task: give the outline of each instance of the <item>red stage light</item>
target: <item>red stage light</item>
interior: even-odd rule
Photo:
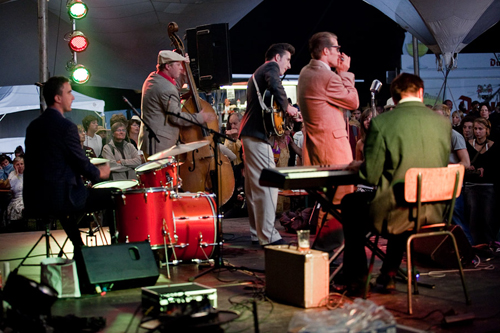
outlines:
[[[87,49],[89,43],[88,40],[82,32],[78,31],[74,31],[71,35],[70,37],[69,44],[70,49],[75,52],[81,52]]]

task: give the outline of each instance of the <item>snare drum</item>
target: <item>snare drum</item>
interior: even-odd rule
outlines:
[[[216,218],[216,205],[213,194],[197,193],[179,193],[178,197],[172,196],[172,209],[173,223],[169,227],[167,234],[167,244],[173,244],[173,249],[175,252],[175,256],[171,253],[170,260],[189,260],[193,259],[206,260],[212,256],[216,242],[217,219]]]
[[[114,192],[114,197],[116,204],[116,228],[118,232],[118,242],[122,243],[127,242],[139,242],[147,240],[149,241],[153,249],[162,248],[164,244],[163,229],[167,230],[167,225],[172,224],[172,202],[169,197],[170,193],[166,188],[158,187],[157,188],[135,189]]]
[[[165,187],[172,188],[175,186],[180,186],[180,177],[178,182],[177,165],[176,161],[174,157],[150,162],[138,166],[135,170],[138,177],[140,181],[142,187],[148,188],[149,187]]]
[[[119,189],[123,191],[129,189],[131,189],[138,186],[139,183],[138,180],[133,179],[135,180],[125,180],[107,181],[98,183],[93,186],[93,188],[115,188]]]

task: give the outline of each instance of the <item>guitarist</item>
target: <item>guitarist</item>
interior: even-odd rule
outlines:
[[[259,178],[263,169],[275,167],[272,145],[274,141],[274,137],[268,135],[265,128],[262,109],[254,79],[249,78],[247,92],[247,109],[243,117],[240,128],[239,137],[242,141],[245,167],[245,185],[252,244],[270,245],[283,244],[283,240],[274,226],[278,192],[277,188],[264,187],[259,185]],[[253,75],[261,96],[267,89],[273,96],[277,104],[291,116],[298,116],[298,109],[288,104],[287,96],[281,82],[280,78],[290,67],[290,60],[295,51],[292,45],[285,43],[278,43],[270,46],[265,55],[265,63],[256,70]]]

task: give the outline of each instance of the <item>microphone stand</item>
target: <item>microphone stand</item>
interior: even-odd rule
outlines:
[[[160,143],[160,140],[152,129],[147,122],[145,122],[141,115],[133,106],[128,100],[126,97],[122,96],[123,99],[140,119],[147,129],[148,133],[148,138],[149,142],[148,149],[148,156],[150,156],[153,154],[152,151],[152,147],[153,139],[155,139],[157,143]]]
[[[180,114],[167,111],[166,114],[181,118],[186,121],[207,131],[211,134],[213,134],[213,142],[215,143],[214,152],[214,163],[215,167],[214,171],[215,175],[215,181],[212,181],[213,191],[216,196],[217,211],[216,222],[217,227],[216,234],[215,262],[213,266],[206,270],[188,279],[189,282],[192,282],[198,278],[216,269],[224,268],[225,266],[222,258],[221,251],[223,245],[222,218],[220,201],[219,186],[219,149],[218,145],[222,137],[233,142],[237,141],[217,131],[211,129],[204,125],[190,119],[183,118]],[[245,270],[259,272],[263,272],[260,270],[256,270],[245,267],[235,267],[231,266],[231,269],[240,270]]]

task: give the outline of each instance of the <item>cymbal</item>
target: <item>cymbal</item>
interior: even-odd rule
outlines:
[[[90,161],[93,165],[97,165],[104,164],[110,161],[108,159],[100,158],[91,158]]]
[[[195,141],[190,143],[182,144],[178,144],[158,153],[152,155],[148,157],[148,160],[151,161],[162,159],[171,156],[179,155],[185,153],[198,149],[209,144],[209,140],[201,140],[199,141]]]

